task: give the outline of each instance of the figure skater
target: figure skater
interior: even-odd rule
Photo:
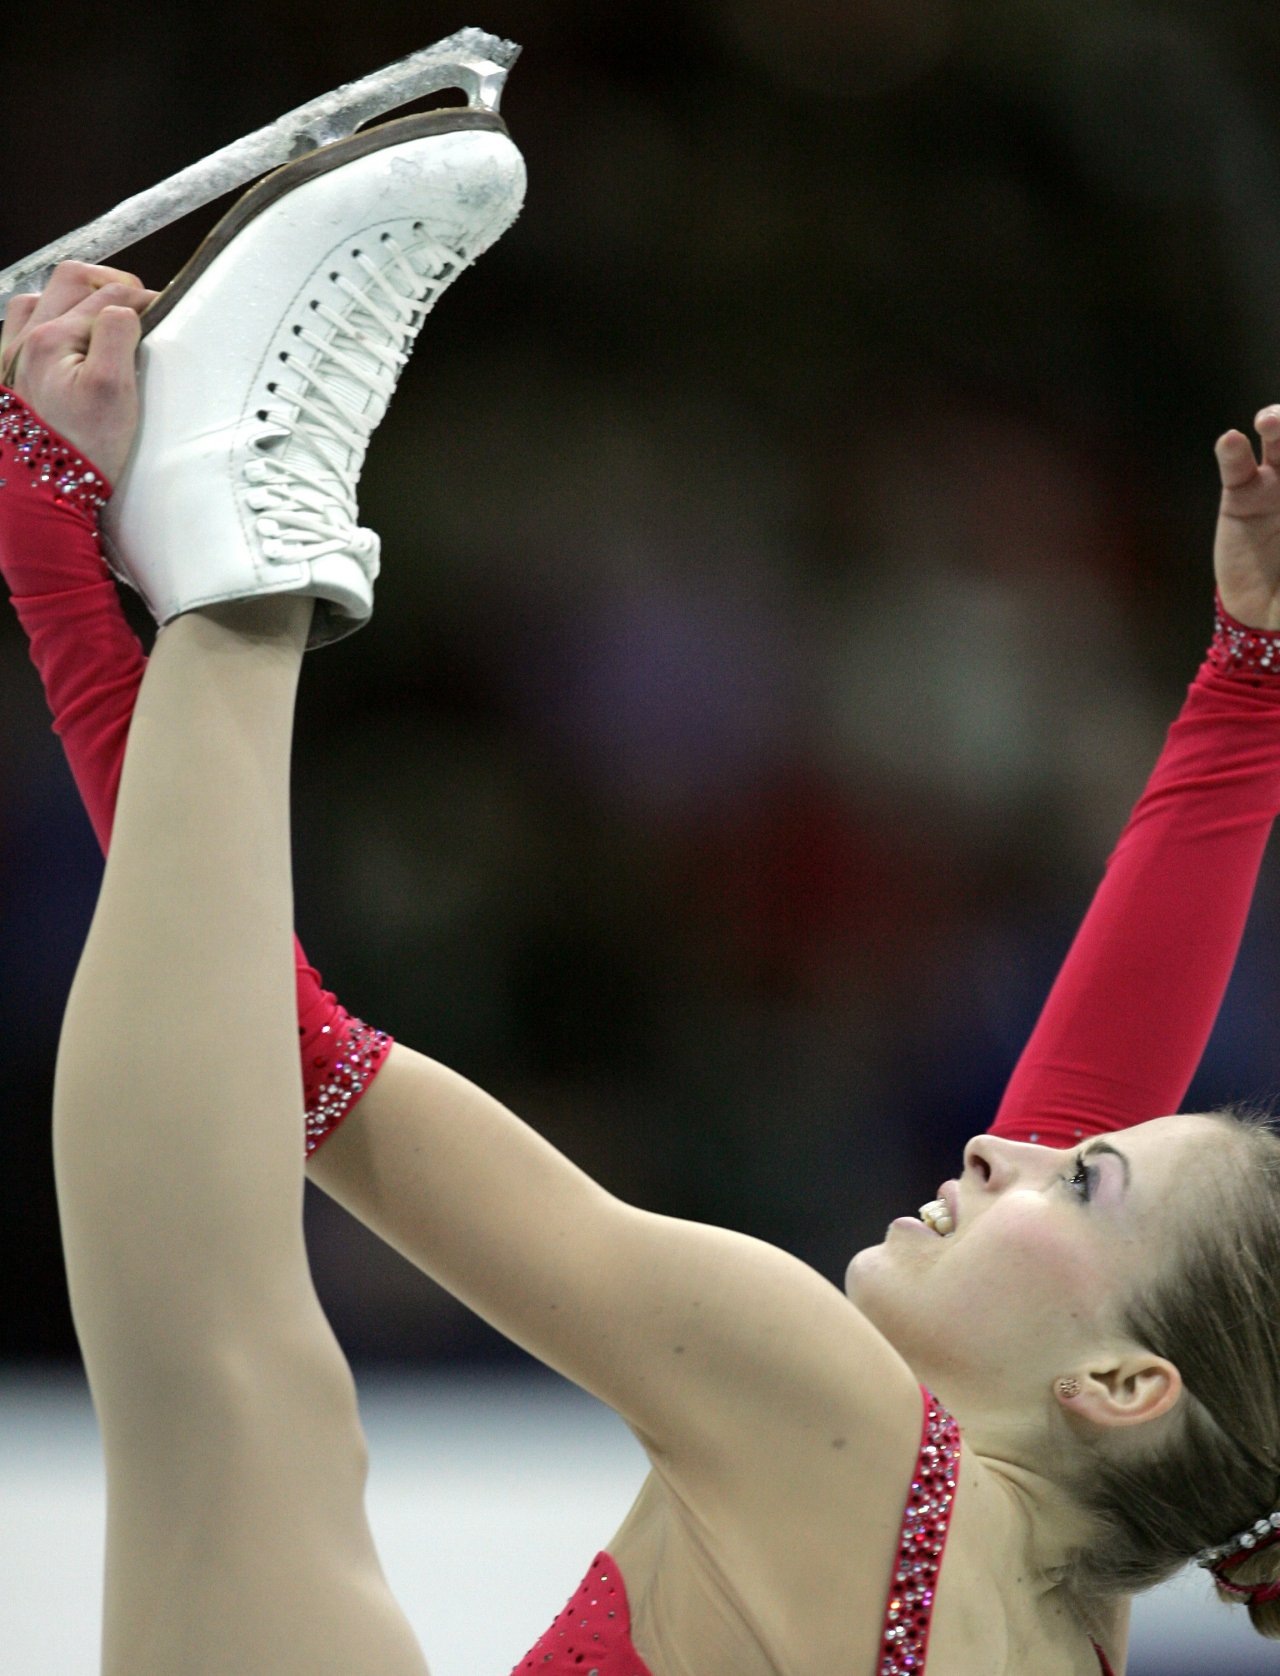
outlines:
[[[645,1213],[607,1194],[503,1107],[454,1073],[346,1013],[293,942],[287,770],[302,651],[359,627],[371,610],[377,539],[355,526],[354,481],[423,312],[517,213],[523,175],[505,135],[388,126],[356,157],[337,146],[318,172],[270,176],[249,211],[158,296],[121,270],[70,263],[10,308],[0,348],[0,561],[107,867],[68,1003],[54,1080],[54,1159],[71,1304],[105,1448],[108,1498],[103,1669],[107,1676],[421,1676],[424,1658],[384,1581],[362,1507],[367,1459],[351,1375],[313,1291],[301,1228],[303,1173],[510,1338],[617,1410],[645,1447],[653,1468],[632,1511],[520,1670],[595,1676],[800,1676],[804,1672],[1109,1676],[1124,1669],[1130,1597],[1198,1559],[1265,1635],[1280,1636],[1280,1145],[1266,1122],[1226,1113],[1175,1115],[1218,1012],[1280,790],[1280,407],[1260,413],[1261,461],[1239,431],[1221,437],[1215,635],[990,1129],[967,1144],[960,1178],[850,1263],[843,1292],[787,1254],[736,1233]],[[112,567],[143,595],[160,625],[149,662],[120,614]]]

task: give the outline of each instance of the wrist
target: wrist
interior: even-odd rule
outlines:
[[[71,507],[93,520],[112,493],[111,485],[97,467],[60,433],[46,423],[23,399],[6,386],[0,385],[0,492],[22,492],[27,486]]]
[[[1208,662],[1220,673],[1262,678],[1280,677],[1280,630],[1257,629],[1239,622],[1226,610],[1219,591],[1215,590],[1215,615],[1214,634],[1207,654]]]

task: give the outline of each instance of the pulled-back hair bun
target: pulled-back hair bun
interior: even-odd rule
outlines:
[[[1280,1542],[1241,1559],[1210,1569],[1219,1599],[1229,1604],[1247,1606],[1253,1626],[1259,1633],[1269,1638],[1280,1639]],[[1260,1602],[1248,1599],[1243,1591],[1250,1591],[1273,1586],[1278,1598]]]

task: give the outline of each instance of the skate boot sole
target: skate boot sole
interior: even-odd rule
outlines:
[[[497,113],[463,107],[453,107],[400,118],[362,130],[347,138],[312,151],[273,170],[245,192],[211,230],[186,263],[140,316],[143,337],[167,316],[211,264],[247,224],[289,192],[308,181],[373,152],[419,138],[469,130],[491,131],[510,137],[506,124]]]

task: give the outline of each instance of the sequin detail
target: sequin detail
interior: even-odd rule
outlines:
[[[531,1671],[546,1676],[652,1676],[632,1644],[629,1606],[623,1580],[610,1555],[602,1551],[595,1556],[582,1584],[563,1611],[514,1670],[511,1676],[528,1676]]]
[[[110,486],[89,462],[40,420],[21,398],[10,390],[0,387],[0,490],[16,486],[25,480],[34,488],[52,485],[52,494],[93,518],[110,497]]]
[[[961,1449],[961,1433],[955,1420],[922,1385],[924,1403],[923,1439],[910,1489],[888,1600],[878,1676],[923,1676],[936,1587],[954,1502]]]
[[[304,1067],[304,1084],[309,1088],[315,1071],[322,1072],[322,1079],[306,1100],[305,1156],[309,1158],[340,1123],[366,1090],[393,1044],[393,1037],[346,1014],[336,1025],[324,1024]]]
[[[1280,631],[1258,630],[1239,623],[1225,611],[1219,595],[1215,601],[1215,631],[1207,656],[1212,666],[1223,674],[1280,675]]]

